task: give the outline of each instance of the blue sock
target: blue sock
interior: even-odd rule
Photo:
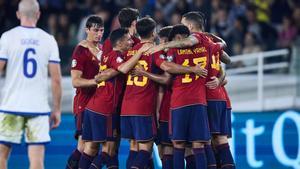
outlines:
[[[132,165],[132,168],[144,169],[144,168],[148,167],[149,161],[149,160],[151,157],[151,152],[145,151],[146,150],[142,150],[138,151],[138,153]]]
[[[80,159],[79,164],[79,169],[88,169],[94,158],[94,157],[87,154],[83,152]]]
[[[229,145],[227,142],[226,144],[218,145],[217,148],[218,153],[220,158],[221,168],[224,169],[235,169],[235,166],[233,158],[230,150]]]
[[[126,169],[131,169],[132,164],[136,157],[138,153],[137,151],[132,151],[130,150],[126,163]]]
[[[207,162],[207,168],[210,169],[216,169],[216,162],[215,155],[214,153],[211,145],[205,145],[205,148],[204,146]]]
[[[173,155],[163,155],[162,164],[162,169],[173,169]]]
[[[185,149],[183,148],[174,148],[173,155],[173,166],[176,166],[176,169],[184,169],[184,159]]]
[[[112,169],[118,169],[119,167],[118,154],[116,154],[116,155],[112,157],[110,155],[107,163],[107,168]]]
[[[90,169],[98,169],[103,167],[107,162],[109,158],[109,155],[107,153],[103,152],[102,153],[96,156],[93,160],[89,168]]]
[[[195,157],[196,165],[196,169],[207,169],[207,164],[206,157],[205,153],[204,148],[193,148],[194,155]]]
[[[79,161],[81,156],[81,152],[77,149],[75,149],[72,153],[68,159],[66,167],[66,169],[78,169]]]
[[[150,157],[148,165],[148,167],[146,168],[151,169],[155,169],[154,164],[153,158]]]
[[[195,160],[195,156],[194,155],[190,155],[185,157],[186,163],[186,169],[196,169],[196,165],[195,162],[196,164]]]

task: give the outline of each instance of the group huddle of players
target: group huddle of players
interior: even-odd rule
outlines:
[[[78,141],[77,149],[70,155],[66,168],[96,169],[104,167],[111,168],[119,168],[118,153],[121,138],[130,140],[130,148],[126,163],[126,169],[135,168],[139,169],[154,168],[152,156],[153,143],[157,144],[162,162],[162,168],[167,169],[193,169],[214,169],[218,168],[227,169],[236,168],[230,151],[227,138],[231,137],[231,105],[224,86],[226,83],[225,74],[219,62],[230,63],[230,58],[223,50],[227,45],[222,39],[214,35],[204,32],[204,17],[198,12],[191,12],[184,14],[180,25],[169,26],[160,29],[157,37],[156,30],[156,23],[151,17],[139,18],[139,13],[136,9],[124,8],[119,13],[118,17],[121,27],[111,32],[110,37],[104,41],[103,45],[99,44],[104,31],[102,19],[98,16],[91,16],[87,19],[86,26],[87,38],[78,44],[73,52],[71,73],[73,85],[76,89],[76,95],[74,99],[74,112],[77,129],[76,134]]]

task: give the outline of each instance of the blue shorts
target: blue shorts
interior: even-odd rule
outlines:
[[[154,140],[154,139],[156,136],[156,127],[154,117],[148,116],[121,116],[121,137],[127,139],[131,139],[135,140],[139,142],[148,141]]]
[[[84,112],[82,112],[76,115],[75,116],[75,128],[76,128],[74,136],[77,141],[78,137],[82,135],[82,128],[83,122]]]
[[[176,141],[198,142],[205,142],[209,141],[210,137],[210,133],[209,128],[207,113],[207,107],[202,105],[190,105],[192,106],[188,106],[176,109],[172,109],[171,112],[171,121],[169,121],[170,125],[170,130],[171,140]]]
[[[169,133],[169,124],[170,123],[161,121],[159,122],[158,137],[159,143],[163,145],[172,145],[172,144]]]
[[[86,109],[84,115],[83,127],[82,140],[89,141],[97,142],[114,141],[116,140],[118,135],[117,130],[117,121],[114,117],[113,115],[103,115]]]
[[[226,101],[208,101],[208,108],[207,106],[209,124],[211,133],[213,135],[224,135],[231,136],[231,114],[230,110],[228,111],[226,107]]]

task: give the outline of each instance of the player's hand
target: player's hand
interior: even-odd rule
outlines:
[[[50,118],[50,129],[54,129],[58,127],[60,125],[61,121],[61,111],[55,111],[51,113]]]
[[[102,80],[102,72],[98,73],[97,75],[95,75],[94,79],[97,84],[101,82]]]
[[[213,76],[212,78],[211,76],[211,81],[210,81],[205,84],[207,88],[208,87],[210,89],[214,89],[218,87],[220,84],[220,83],[219,79],[215,76]]]
[[[146,70],[142,67],[144,66],[138,65],[131,71],[131,75],[134,76],[143,76],[145,71]]]
[[[224,86],[228,83],[227,79],[225,79],[221,82],[220,86]]]
[[[151,44],[153,43],[146,43],[144,44],[143,45],[138,51],[138,53],[142,54],[143,53],[147,54],[148,53],[150,52],[146,52],[155,45]]]
[[[156,45],[151,48],[147,51],[147,54],[151,54],[161,51],[165,49],[165,45],[163,42],[162,44]]]
[[[191,68],[193,68],[193,72],[197,75],[203,78],[207,78],[206,77],[208,73],[208,71],[206,69],[202,68],[200,64],[197,65],[193,67]]]

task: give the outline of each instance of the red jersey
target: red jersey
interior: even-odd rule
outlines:
[[[113,48],[111,42],[109,38],[108,38],[104,41],[103,45],[102,50],[103,48],[103,55],[105,55],[112,51]],[[131,36],[131,40],[132,39],[134,43],[133,46],[139,43],[140,43],[140,39],[134,36]]]
[[[165,86],[164,89],[164,93],[161,104],[159,112],[159,121],[168,122],[169,120],[170,110],[170,106],[172,90],[171,86]]]
[[[171,100],[171,109],[179,108],[185,106],[198,104],[207,105],[206,98],[206,86],[205,88],[206,79],[192,73],[193,74],[184,74],[176,75],[173,84]],[[200,63],[202,68],[208,69],[210,49],[205,46],[201,40],[200,43],[191,48],[173,49],[168,50],[168,56],[174,56],[174,62],[181,65],[186,66],[194,66]]]
[[[141,76],[133,77],[129,74],[127,77],[126,87],[123,99],[121,111],[121,116],[151,116],[154,114],[156,105],[157,93],[158,87],[156,83],[148,78],[149,77]],[[155,73],[160,65],[164,60],[160,58],[160,51],[152,55],[142,55],[138,62],[139,65],[143,66],[146,71],[153,73]],[[134,55],[141,48],[143,44],[139,43],[132,48],[127,53],[126,59],[128,59]]]
[[[72,55],[72,63],[71,70],[78,70],[82,72],[82,76],[80,77],[87,79],[93,79],[96,74],[98,73],[99,69],[99,61],[89,50],[89,49],[82,46],[76,46],[76,47]],[[93,95],[96,89],[96,87],[88,87],[84,88],[76,88],[76,94],[74,98],[73,111],[76,115],[84,111],[85,107],[89,100]]]
[[[88,109],[94,112],[105,115],[115,113],[117,106],[118,105],[123,86],[124,78],[122,74],[120,74],[106,81],[102,82],[98,84],[97,89],[95,93],[88,103],[86,107]],[[113,69],[117,70],[118,68],[124,61],[123,55],[119,52],[115,51],[112,51],[106,55],[103,55],[101,61],[100,70],[103,71],[109,68],[113,68]]]

